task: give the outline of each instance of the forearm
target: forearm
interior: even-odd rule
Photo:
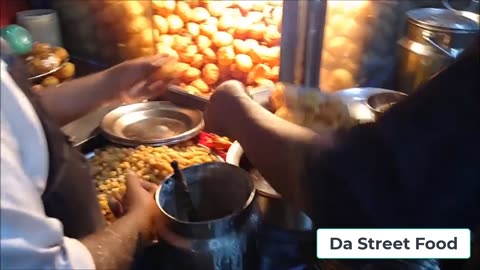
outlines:
[[[332,145],[332,138],[331,133],[317,134],[308,129],[299,126],[286,121],[269,112],[256,103],[245,97],[232,102],[232,110],[228,134],[239,141],[249,159],[274,188],[287,200],[298,207],[304,207],[306,193],[303,189],[304,185],[301,178],[303,172],[305,160],[313,149],[327,148]]]
[[[115,81],[108,78],[112,76],[112,70],[110,69],[64,83],[55,87],[51,87],[39,92],[40,100],[43,106],[59,125],[64,125],[80,117],[97,108],[110,102],[114,99],[115,85],[111,84]]]
[[[92,255],[97,269],[116,269],[120,270],[129,269],[134,258],[134,255],[138,247],[142,247],[142,243],[147,237],[147,233],[143,228],[147,227],[141,222],[145,222],[145,218],[133,212],[125,215],[103,230],[96,233],[85,238],[81,241],[88,249]]]

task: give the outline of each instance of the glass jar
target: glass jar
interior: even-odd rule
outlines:
[[[363,0],[359,1],[328,1],[321,62],[320,77],[320,88],[326,92],[333,92],[339,90],[360,86],[381,87],[393,76],[394,70],[396,36],[398,32],[397,26],[401,17],[401,3],[397,1],[374,1]]]

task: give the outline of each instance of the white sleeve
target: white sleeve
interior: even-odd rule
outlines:
[[[1,214],[1,254],[0,263],[1,269],[95,269],[94,261],[88,249],[78,240],[64,237],[62,224],[59,220],[46,216],[39,191],[34,182],[39,179],[34,179],[24,170],[18,138],[12,131],[10,121],[18,121],[5,112],[3,105],[8,101],[2,99],[7,96],[2,94],[1,129],[1,194],[0,198]],[[40,149],[38,149],[26,149],[33,154]],[[2,83],[2,91],[8,91]],[[45,183],[47,178],[41,179]],[[2,80],[4,75],[2,71]]]

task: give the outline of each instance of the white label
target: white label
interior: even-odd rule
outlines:
[[[317,229],[317,257],[320,259],[466,259],[470,258],[471,248],[471,234],[469,229]]]

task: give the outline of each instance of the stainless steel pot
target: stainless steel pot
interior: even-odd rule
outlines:
[[[445,67],[453,62],[462,52],[472,44],[479,29],[479,15],[469,12],[459,12],[447,9],[426,8],[412,10],[407,12],[408,20],[408,25],[406,31],[405,36],[398,41],[399,47],[397,77],[398,90],[409,93],[416,89],[420,84]]]
[[[161,269],[220,270],[242,270],[253,269],[257,263],[255,257],[255,234],[258,222],[258,217],[255,213],[255,189],[248,173],[238,167],[224,163],[206,163],[189,167],[182,170],[188,184],[189,192],[197,215],[203,221],[191,222],[179,219],[178,213],[182,211],[175,205],[174,180],[168,177],[156,193],[156,201],[167,222],[165,226],[159,227],[165,245],[164,252],[168,254],[168,258]]]
[[[226,162],[233,165],[238,166],[250,171],[254,185],[257,191],[257,199],[262,221],[263,223],[275,226],[284,230],[293,231],[308,231],[313,230],[313,224],[310,218],[304,213],[295,208],[282,199],[281,195],[274,190],[256,170],[251,165],[245,157],[243,149],[238,142],[234,142],[227,153]]]

